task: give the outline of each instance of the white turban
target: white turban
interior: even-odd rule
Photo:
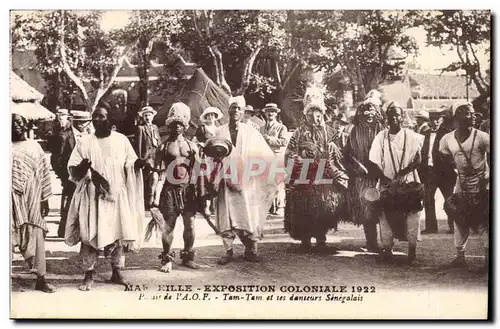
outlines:
[[[246,106],[246,102],[244,96],[240,95],[239,96],[231,97],[229,99],[229,106],[230,106],[235,103],[241,108],[245,108]]]
[[[190,107],[185,104],[181,102],[177,102],[177,103],[172,104],[171,108],[169,109],[168,116],[165,123],[168,126],[170,123],[175,121],[180,122],[184,125],[186,129],[189,127],[189,123],[191,118]]]

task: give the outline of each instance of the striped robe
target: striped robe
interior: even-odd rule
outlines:
[[[364,191],[369,188],[374,188],[377,184],[377,177],[357,174],[356,167],[362,166],[369,170],[369,153],[374,137],[384,128],[379,124],[366,124],[356,123],[352,129],[347,140],[344,150],[344,160],[349,177],[349,184],[347,192],[347,201],[349,213],[348,220],[357,225],[361,225],[369,221],[376,221],[377,217],[375,214],[376,209],[364,197]]]
[[[19,246],[27,242],[29,238],[30,226],[35,226],[47,232],[46,221],[42,218],[40,203],[46,200],[52,195],[48,161],[40,145],[34,139],[12,143],[12,181],[11,196],[12,200],[11,207],[11,223],[14,245]]]

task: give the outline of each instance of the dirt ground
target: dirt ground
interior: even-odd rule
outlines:
[[[224,266],[217,265],[216,261],[223,253],[222,243],[201,216],[196,222],[196,260],[202,267],[198,270],[191,270],[180,266],[179,256],[171,274],[158,272],[161,247],[160,240],[154,237],[138,252],[127,254],[124,276],[134,284],[156,285],[160,283],[177,284],[188,284],[283,285],[363,285],[374,286],[383,291],[406,291],[425,292],[437,290],[466,291],[477,291],[486,297],[488,286],[488,275],[477,272],[484,260],[478,236],[471,236],[467,246],[468,269],[446,269],[445,265],[454,258],[453,234],[446,234],[447,226],[442,211],[438,211],[440,233],[422,236],[417,248],[417,260],[412,266],[406,265],[407,243],[397,241],[395,245],[396,263],[391,265],[380,263],[378,255],[362,251],[364,236],[362,228],[341,222],[338,232],[330,232],[327,242],[332,252],[324,254],[302,254],[298,252],[299,242],[291,240],[283,230],[283,217],[275,216],[269,218],[258,251],[263,260],[259,263],[249,263],[242,259],[243,245],[236,245],[236,260]],[[106,283],[112,269],[104,258],[99,259],[96,282],[93,291],[85,293],[76,290],[83,277],[78,254],[79,246],[68,247],[62,240],[53,237],[57,231],[59,199],[57,195],[50,200],[51,212],[47,218],[50,230],[46,245],[47,252],[48,280],[58,287],[58,293],[85,294],[86,298],[119,291],[123,291],[123,287]],[[20,254],[14,253],[12,264],[12,296],[24,299],[34,298],[42,304],[47,295],[33,290],[34,280]],[[182,246],[182,221],[179,220],[175,229],[174,248],[178,254]]]

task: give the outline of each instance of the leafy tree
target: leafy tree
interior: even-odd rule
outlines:
[[[347,11],[319,11],[309,17],[306,23],[309,31],[314,30],[315,39],[321,43],[322,49],[311,59],[311,63],[325,70],[328,74],[339,73],[347,77],[353,87],[356,99],[362,99],[369,90],[376,89],[381,82],[388,78],[394,78],[401,74],[401,68],[407,56],[417,51],[416,41],[411,37],[404,34],[405,30],[415,25],[415,16],[413,12],[407,11],[391,11],[371,10],[367,11],[351,10]]]
[[[38,68],[49,87],[48,93],[57,96],[61,94],[72,95],[79,91],[89,111],[92,111],[111,86],[120,68],[127,53],[135,45],[130,45],[126,48],[118,46],[109,34],[101,30],[100,25],[101,12],[97,11],[86,12],[57,10],[59,11],[40,11],[32,14],[24,15],[21,11],[17,22],[23,22],[21,31],[17,23],[17,30],[12,32],[16,37],[16,46],[27,44],[35,48],[35,54],[38,64]],[[58,105],[68,106],[66,102],[59,99]]]
[[[180,26],[179,23],[180,12],[176,11],[158,10],[140,10],[134,11],[128,23],[124,28],[114,32],[114,39],[119,41],[124,46],[137,42],[132,56],[132,61],[137,62],[137,72],[139,79],[139,100],[141,108],[149,104],[148,96],[149,82],[149,70],[151,67],[151,62],[158,57],[156,53],[158,50],[163,51],[170,50],[171,46],[170,35],[178,30]]]
[[[198,63],[208,72],[213,72],[214,82],[230,94],[244,94],[250,85],[257,56],[265,49],[279,48],[284,34],[283,25],[286,19],[286,12],[276,11],[239,10],[221,11],[204,10],[202,11],[185,11],[181,21],[181,28],[182,32],[178,34],[176,39],[182,46],[193,54],[193,60]]]
[[[447,47],[456,51],[460,61],[453,62],[442,70],[454,72],[452,71],[464,70],[469,78],[475,85],[481,95],[490,93],[490,81],[488,71],[488,67],[482,67],[478,55],[481,51],[485,54],[490,54],[491,28],[491,12],[488,10],[441,10],[443,11],[419,12],[419,22],[427,31],[427,43],[434,46],[441,47]],[[490,61],[488,55],[488,66]]]

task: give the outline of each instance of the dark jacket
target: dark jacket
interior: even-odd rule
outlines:
[[[445,156],[439,152],[439,147],[440,141],[444,135],[450,132],[449,130],[441,126],[437,131],[433,146],[430,145],[430,138],[431,130],[426,131],[423,135],[424,135],[424,141],[421,152],[422,158],[421,164],[419,169],[419,173],[424,182],[425,181],[429,166],[428,167],[429,155],[429,148],[432,147],[432,152],[433,166],[435,170],[438,174],[441,179],[449,181],[454,184],[456,179],[456,174],[454,170],[454,163],[451,163],[449,159]]]
[[[51,164],[55,173],[59,178],[63,180],[67,180],[69,176],[67,165],[72,152],[75,146],[76,142],[72,127],[69,123],[68,126],[56,130],[53,136],[50,138],[49,143],[50,144],[49,149],[51,153]]]
[[[135,150],[139,158],[147,160],[148,163],[154,166],[154,161],[157,147],[161,145],[161,141],[158,127],[156,125],[152,124],[150,129],[145,125],[138,126],[135,137]],[[156,138],[156,143],[154,142]]]

